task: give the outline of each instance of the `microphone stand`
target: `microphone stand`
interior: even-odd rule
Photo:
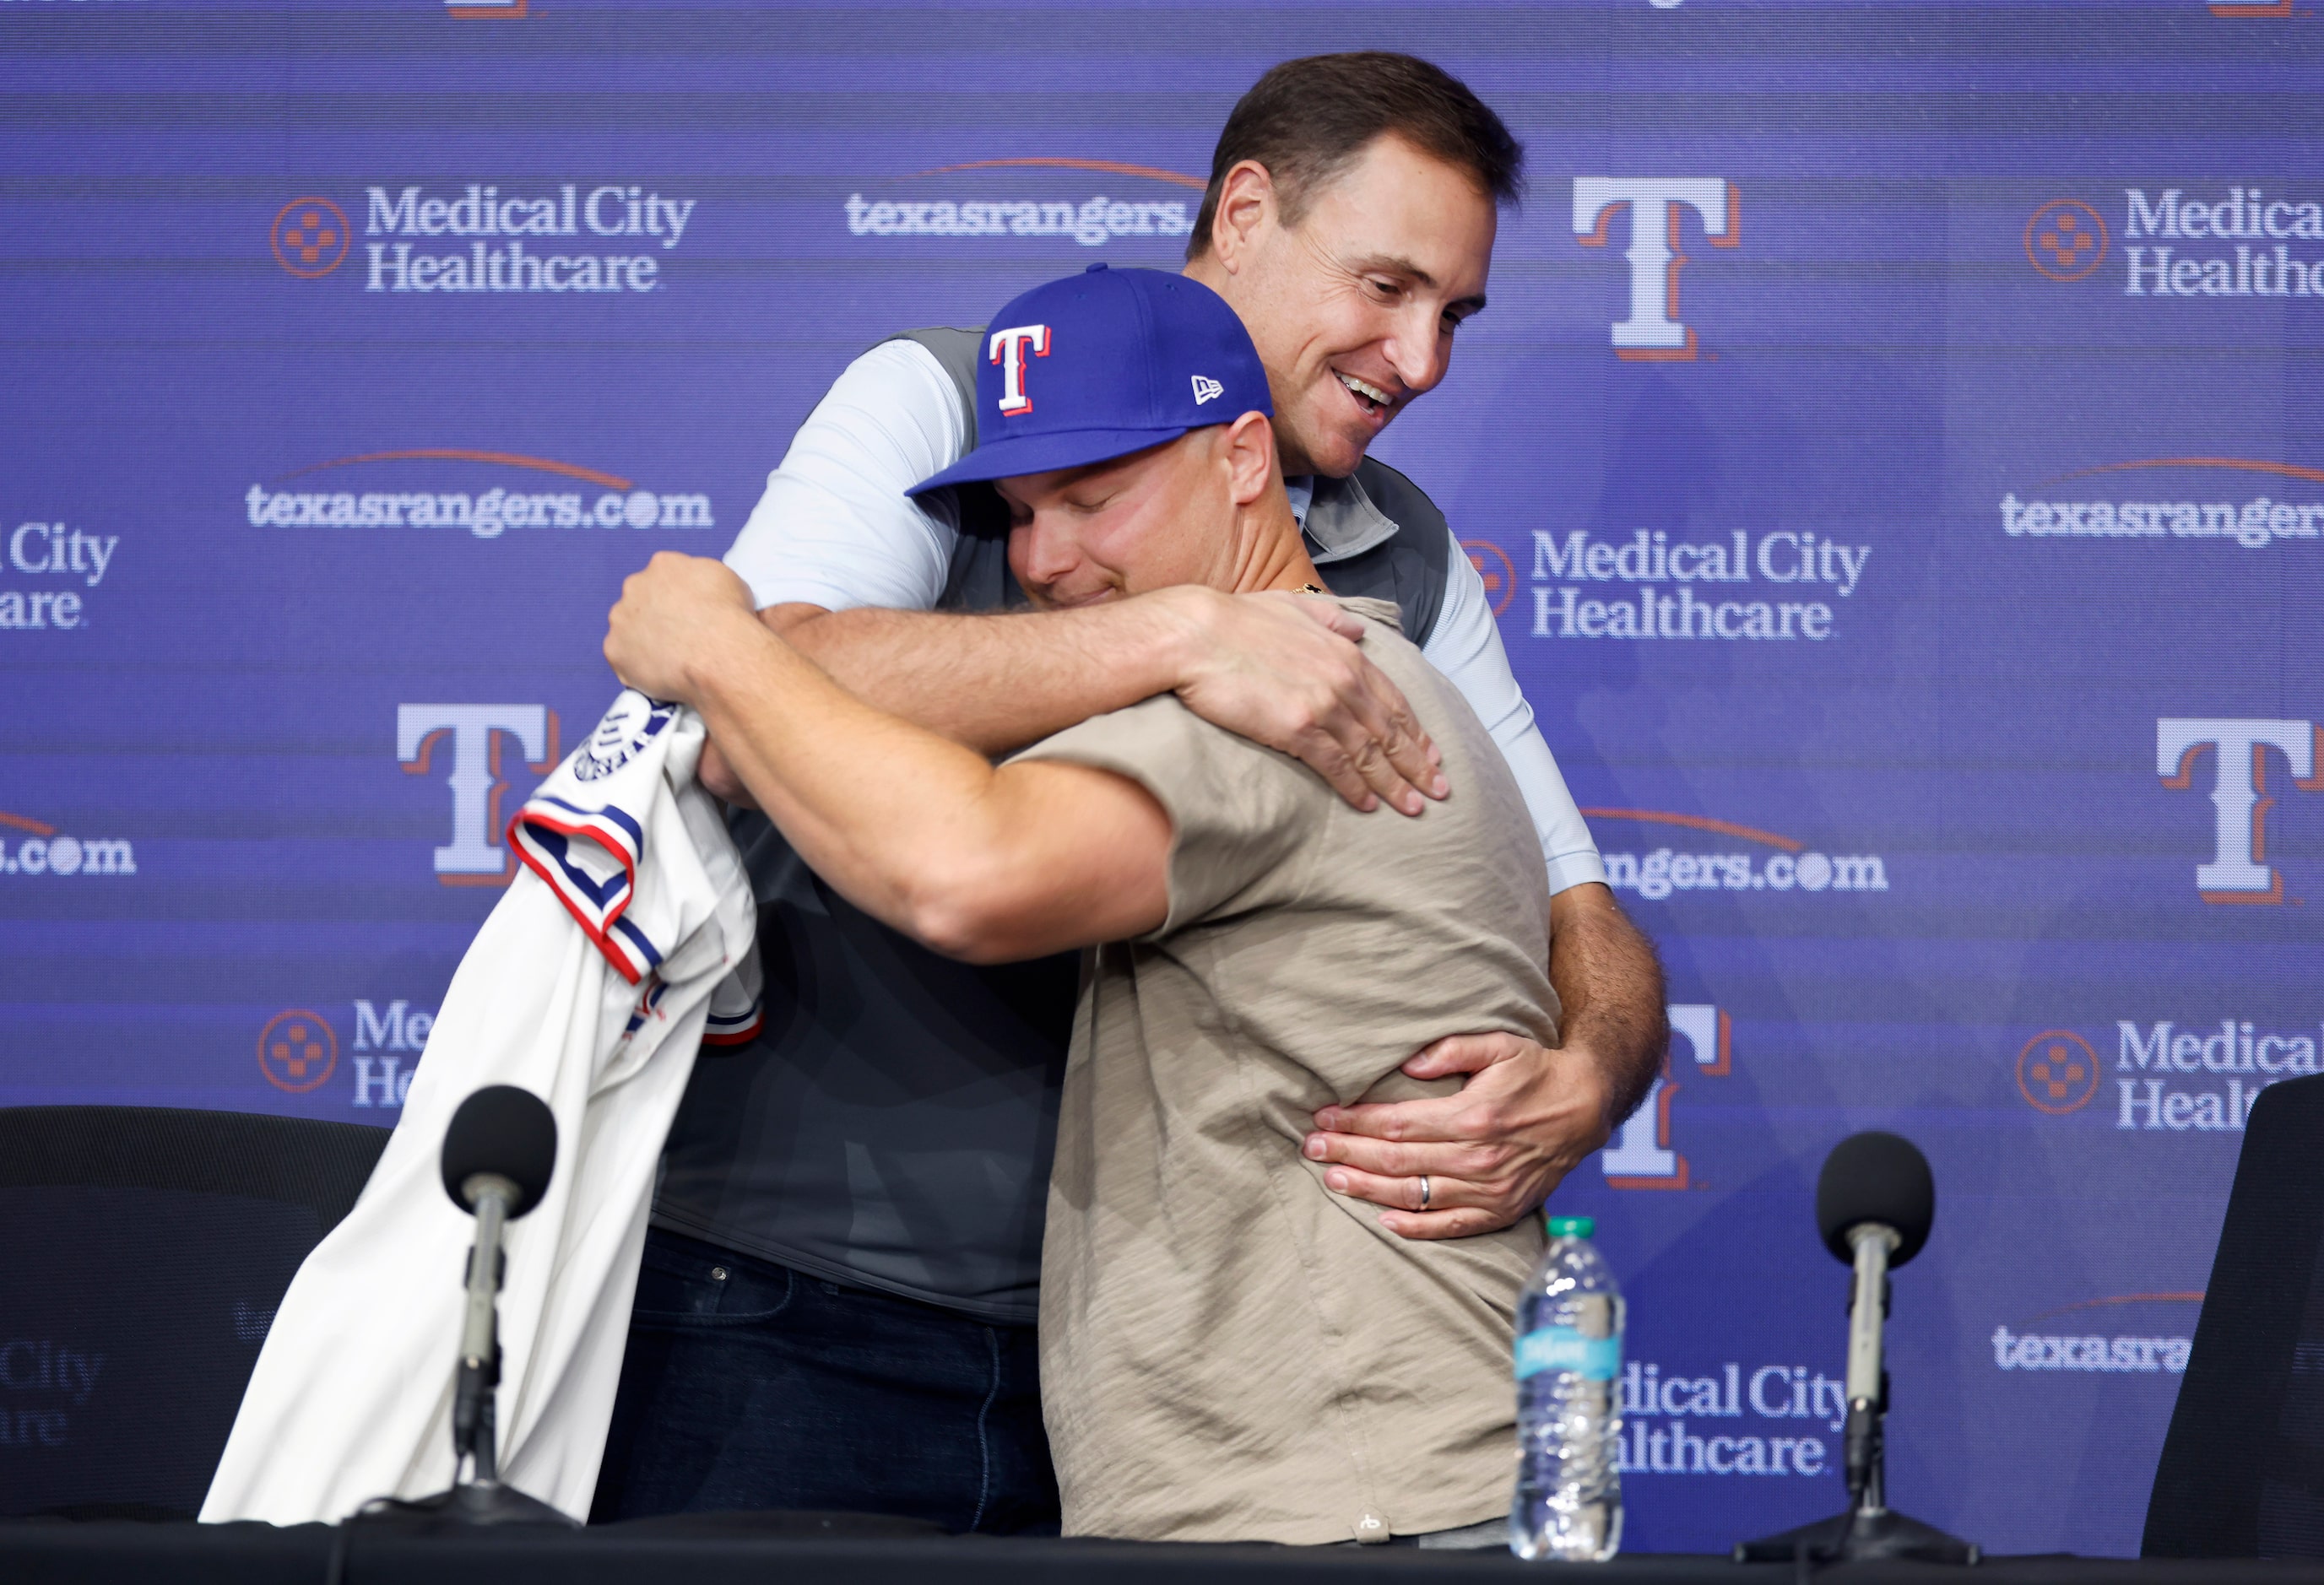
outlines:
[[[554,1507],[498,1481],[495,1400],[502,1361],[497,1336],[497,1298],[506,1267],[502,1237],[509,1208],[521,1201],[521,1192],[514,1182],[495,1173],[475,1173],[461,1183],[461,1196],[472,1206],[477,1221],[476,1239],[468,1254],[463,1332],[451,1424],[456,1460],[454,1486],[444,1491],[414,1500],[384,1499],[365,1507],[364,1518],[400,1518],[427,1531],[510,1525],[553,1525],[571,1528],[576,1523]]]
[[[1883,1359],[1883,1330],[1889,1304],[1888,1258],[1903,1240],[1894,1229],[1876,1221],[1850,1227],[1846,1237],[1855,1255],[1846,1387],[1848,1406],[1842,1445],[1849,1505],[1843,1513],[1759,1540],[1736,1544],[1732,1556],[1737,1562],[1799,1561],[1804,1562],[1898,1558],[1973,1566],[1981,1557],[1980,1548],[1888,1508],[1885,1499],[1885,1416],[1888,1407],[1888,1380]]]

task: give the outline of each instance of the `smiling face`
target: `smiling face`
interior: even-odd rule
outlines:
[[[1311,193],[1308,208],[1296,226],[1284,226],[1277,195],[1265,169],[1250,161],[1231,172],[1222,193],[1213,246],[1186,271],[1226,297],[1248,327],[1269,376],[1285,474],[1344,476],[1352,472],[1375,438],[1409,401],[1434,387],[1448,371],[1455,329],[1482,307],[1498,218],[1494,203],[1472,176],[1390,134],[1373,140],[1348,169]]]

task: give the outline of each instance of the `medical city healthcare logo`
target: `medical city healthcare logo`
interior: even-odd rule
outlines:
[[[1689,1375],[1659,1360],[1633,1359],[1618,1379],[1615,1466],[1626,1478],[1654,1474],[1728,1477],[1830,1477],[1840,1467],[1836,1447],[1812,1427],[1837,1434],[1845,1426],[1845,1379],[1804,1364],[1727,1360],[1702,1374]]]
[[[368,186],[364,190],[358,274],[366,292],[397,296],[481,293],[638,295],[659,290],[662,263],[685,238],[698,203],[694,198],[671,197],[642,184],[567,182],[520,188],[472,181],[456,189],[435,190],[420,184]],[[274,217],[270,239],[273,256],[285,272],[300,280],[318,280],[339,271],[358,239],[347,212],[330,198],[309,194],[290,200]]]
[[[46,580],[30,588],[0,587],[0,631],[80,629],[88,622],[88,604],[115,563],[123,536],[95,533],[63,521],[42,520],[18,523],[5,540],[5,571],[12,583],[17,578]]]
[[[2253,183],[2197,188],[2151,184],[2123,188],[2119,211],[2122,295],[2153,308],[2164,299],[2324,297],[2324,200],[2294,197]],[[2024,253],[2034,270],[2050,280],[2070,283],[2091,278],[2116,251],[2098,205],[2080,198],[2060,196],[2041,203],[2029,217],[2024,231]]]
[[[272,1017],[262,1029],[257,1045],[258,1064],[270,1083],[290,1093],[306,1093],[321,1086],[337,1068],[338,1055],[337,1037],[327,1020],[306,1009],[290,1009]]]
[[[1461,541],[1471,566],[1479,573],[1492,613],[1498,618],[1508,609],[1517,590],[1517,580],[1513,565],[1507,552],[1491,540],[1476,539]]]
[[[437,1017],[434,1008],[401,998],[353,1000],[347,1025],[307,1008],[288,1009],[269,1019],[259,1037],[259,1063],[270,1083],[296,1094],[315,1091],[339,1071],[343,1031],[351,1035],[348,1101],[353,1108],[369,1110],[399,1109],[404,1102]]]
[[[2262,1091],[2279,1080],[2318,1074],[2320,1026],[2296,1026],[2262,1018],[2211,1017],[2205,1010],[2194,1018],[2117,1018],[2107,1030],[2045,1029],[2023,1043],[2014,1065],[2016,1089],[2026,1104],[2049,1116],[2064,1117],[2088,1110],[2117,1130],[2143,1133],[2208,1133],[2241,1131]]]
[[[279,476],[273,489],[254,483],[244,496],[246,524],[252,527],[364,530],[384,529],[453,530],[491,540],[512,530],[705,530],[716,527],[709,496],[699,492],[659,492],[643,488],[626,476],[567,462],[498,451],[436,447],[374,452],[319,462]],[[330,470],[401,464],[395,488],[357,491],[283,487],[290,482]],[[468,474],[475,466],[594,484],[595,491],[521,489],[501,485],[476,491]],[[456,482],[472,486],[450,491],[412,486]]]
[[[1849,543],[1807,530],[1734,531],[1694,540],[1640,528],[1625,539],[1600,539],[1588,530],[1534,530],[1530,571],[1533,638],[1821,642],[1837,637],[1840,605],[1858,592],[1875,547]]]
[[[2016,1081],[2021,1094],[2035,1110],[2052,1115],[2062,1115],[2084,1108],[2098,1092],[2099,1064],[2089,1042],[2070,1030],[2046,1030],[2031,1038],[2021,1049],[2016,1064]]]
[[[2196,790],[2198,776],[2208,761],[2213,820],[2212,859],[2195,867],[2196,888],[2204,903],[2231,905],[2280,905],[2285,901],[2283,874],[2267,860],[2268,817],[2279,801],[2269,793],[2273,764],[2281,759],[2292,788],[2302,792],[2324,791],[2319,763],[2324,760],[2324,724],[2301,719],[2162,717],[2156,722],[2155,769],[2163,789],[2181,792]]]
[[[275,258],[284,270],[299,279],[317,279],[333,272],[345,261],[350,244],[350,229],[345,213],[329,198],[311,196],[293,199],[279,211],[272,226],[272,243]]]
[[[2096,272],[2107,254],[2109,240],[2104,220],[2094,207],[2077,199],[2054,199],[2037,209],[2025,226],[2024,245],[2027,257],[2039,272],[2060,282],[2080,281]]]
[[[1147,165],[1065,156],[984,159],[915,172],[889,185],[915,184],[909,197],[852,192],[842,206],[849,235],[860,237],[1021,238],[1060,237],[1088,248],[1132,238],[1178,239],[1190,235],[1206,182],[1204,178]],[[1132,195],[1120,198],[1102,190],[1086,197],[1093,175],[1113,178],[1112,190]],[[1159,246],[1175,258],[1180,245],[1164,241]]]
[[[1628,361],[1693,361],[1700,355],[1696,333],[1680,316],[1680,271],[1690,258],[1683,251],[1687,216],[1692,216],[1704,238],[1713,248],[1734,249],[1740,243],[1740,197],[1734,183],[1717,178],[1640,178],[1577,177],[1572,190],[1572,227],[1581,246],[1605,247],[1613,217],[1627,211],[1628,217],[1628,316],[1612,325],[1610,337],[1617,357]]]

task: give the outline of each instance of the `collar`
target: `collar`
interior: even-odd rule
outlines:
[[[1286,482],[1286,493],[1310,548],[1311,559],[1319,567],[1358,556],[1379,546],[1397,533],[1400,527],[1374,504],[1355,475],[1343,478],[1311,475]]]

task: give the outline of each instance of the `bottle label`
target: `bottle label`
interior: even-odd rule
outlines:
[[[1572,1327],[1548,1326],[1523,1334],[1516,1341],[1515,1375],[1520,1382],[1545,1370],[1572,1371],[1591,1381],[1612,1381],[1620,1372],[1621,1342],[1618,1338],[1587,1338]]]

